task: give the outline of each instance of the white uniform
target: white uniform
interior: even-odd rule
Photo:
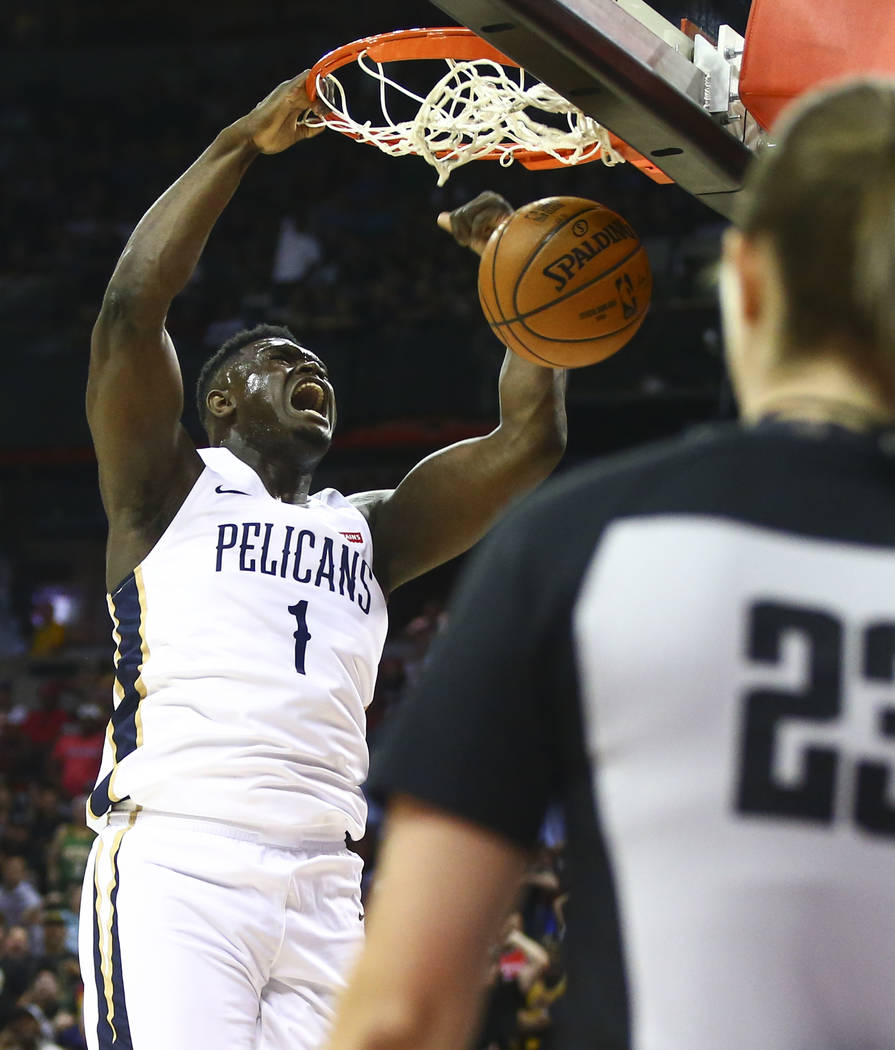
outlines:
[[[82,926],[82,966],[85,972],[85,1015],[91,1046],[155,1047],[312,1045],[320,1039],[331,999],[361,932],[357,858],[344,848],[345,834],[361,837],[367,812],[360,786],[367,774],[364,709],[371,699],[387,625],[384,597],[372,573],[372,541],[366,520],[341,494],[326,489],[299,507],[272,499],[255,472],[226,449],[203,450],[206,468],[157,545],[109,599],[117,648],[115,703],[99,777],[88,806],[89,824],[100,833],[88,872]],[[239,1006],[230,1014],[200,1013],[191,1027],[196,1002],[228,996]],[[275,1008],[264,1009],[273,988],[280,988]]]

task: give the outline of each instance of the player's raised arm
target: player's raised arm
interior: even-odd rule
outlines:
[[[507,350],[499,378],[500,421],[490,434],[454,444],[429,456],[412,469],[395,490],[371,505],[369,512],[376,544],[376,575],[388,591],[466,551],[485,534],[503,508],[547,478],[560,459],[566,444],[565,371],[532,364]],[[513,212],[509,204],[495,193],[485,192],[463,207],[439,216],[439,226],[453,233],[458,242],[480,255],[492,231]]]
[[[113,273],[93,332],[87,392],[87,413],[99,463],[101,492],[110,523],[110,562],[116,561],[117,537],[125,542],[120,565],[109,564],[110,583],[116,582],[141,557],[139,546],[150,547],[156,537],[146,535],[146,525],[151,522],[160,536],[203,467],[180,420],[183,406],[182,380],[174,346],[164,326],[170,303],[188,282],[215,222],[231,198],[250,163],[260,153],[277,153],[320,130],[300,122],[309,107],[302,74],[278,87],[245,116],[223,130],[190,168],[155,202],[134,230]]]

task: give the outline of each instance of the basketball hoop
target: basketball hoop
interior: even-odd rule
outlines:
[[[358,40],[331,51],[314,65],[307,77],[307,93],[312,102],[320,98],[331,110],[322,117],[328,126],[356,140],[372,145],[392,156],[419,155],[437,170],[439,187],[444,184],[454,169],[473,160],[494,159],[506,167],[516,161],[531,169],[552,168],[601,160],[609,167],[629,160],[658,182],[671,182],[658,168],[548,86],[532,79],[520,66],[467,28],[447,28],[400,30]],[[382,124],[356,120],[349,112],[346,92],[335,72],[353,63],[377,84]],[[420,59],[445,61],[446,70],[425,95],[418,94],[386,74],[385,63]],[[418,106],[414,118],[397,122],[390,117],[390,91]],[[545,123],[533,116],[533,111],[553,115],[554,124]]]

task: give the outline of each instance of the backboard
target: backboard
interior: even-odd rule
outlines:
[[[729,217],[753,152],[747,143],[745,111],[732,111],[730,96],[736,94],[736,69],[732,86],[724,75],[743,49],[735,33],[729,46],[714,47],[678,29],[641,0],[433,0],[438,8],[468,27],[641,153],[684,189],[717,212]]]
[[[765,127],[770,127],[788,102],[813,87],[850,75],[895,75],[895,22],[891,0],[754,0],[750,11],[742,69],[741,96],[755,118]],[[792,55],[799,55],[799,62],[792,61]]]

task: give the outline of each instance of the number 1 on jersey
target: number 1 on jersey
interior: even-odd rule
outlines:
[[[298,674],[305,674],[305,660],[307,645],[312,636],[307,625],[307,616],[308,600],[302,600],[288,607],[288,611],[296,618],[296,629],[293,635],[295,642],[294,654],[295,658],[295,668]]]

